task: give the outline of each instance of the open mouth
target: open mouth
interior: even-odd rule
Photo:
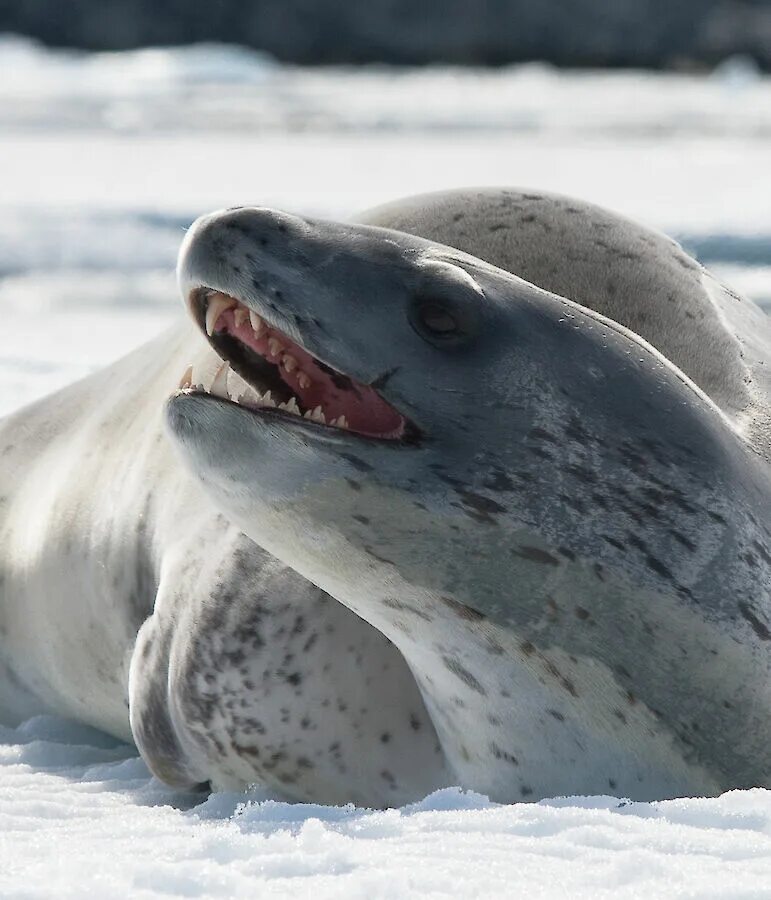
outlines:
[[[403,440],[410,429],[408,421],[372,387],[361,383],[323,363],[282,332],[270,326],[255,312],[233,297],[211,289],[199,288],[191,293],[191,305],[194,315],[205,330],[211,344],[224,361],[213,378],[206,379],[189,368],[180,382],[179,389],[210,394],[256,411],[302,418],[312,425],[347,431],[366,437],[390,440]]]

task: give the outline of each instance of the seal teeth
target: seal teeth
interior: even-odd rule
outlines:
[[[255,335],[259,335],[263,328],[263,322],[260,316],[254,311],[250,310],[248,314],[251,326],[255,334]]]
[[[217,292],[209,296],[206,314],[205,324],[207,334],[210,338],[214,333],[216,324],[221,314],[225,311],[237,305],[237,301],[221,293]]]
[[[193,367],[191,364],[187,369],[179,382],[178,389],[189,389],[192,385],[193,371]]]
[[[249,312],[244,306],[238,305],[234,313],[234,321],[236,328],[240,328],[249,318]]]
[[[209,390],[210,394],[226,399],[230,399],[228,394],[227,379],[228,372],[230,367],[229,362],[225,361],[219,368]]]
[[[308,375],[304,372],[300,372],[297,377],[299,385],[302,389],[306,389],[310,387],[312,383],[312,381]]]
[[[300,410],[294,397],[291,397],[289,401],[282,403],[278,404],[278,409],[285,411],[296,416],[300,416]]]
[[[298,364],[296,358],[290,354],[283,354],[282,361],[287,372],[291,372],[296,369]]]
[[[276,403],[272,397],[272,393],[269,389],[261,398],[261,405],[267,407],[274,408],[278,405]]]
[[[274,356],[278,356],[280,352],[283,348],[283,344],[275,337],[268,338],[268,346],[270,353]]]
[[[262,401],[262,397],[252,386],[247,384],[246,390],[239,396],[237,401],[239,404],[243,404],[255,406],[259,406]]]

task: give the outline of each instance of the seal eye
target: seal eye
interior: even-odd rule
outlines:
[[[459,326],[455,316],[447,309],[434,302],[426,302],[421,305],[417,311],[417,315],[423,328],[437,337],[446,337],[458,334]]]
[[[465,342],[469,338],[472,331],[470,317],[464,307],[449,298],[436,299],[432,296],[422,296],[414,299],[409,311],[409,321],[414,331],[425,341],[439,348],[446,349]]]
[[[484,304],[484,295],[475,280],[461,268],[445,262],[432,261],[422,266],[420,279],[408,298],[407,314],[410,325],[415,333],[424,341],[442,350],[449,350],[466,344],[478,334],[481,323],[481,314]]]

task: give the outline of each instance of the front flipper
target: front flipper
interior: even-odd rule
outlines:
[[[154,615],[142,626],[132,662],[130,679],[131,723],[138,745],[154,773],[163,780],[182,787],[209,781],[216,788],[237,789],[256,781],[296,800],[384,806],[402,804],[453,782],[413,677],[399,652],[382,634],[233,529],[176,555],[179,561],[163,575]]]
[[[172,787],[185,789],[194,787],[207,780],[200,769],[196,769],[180,742],[170,714],[168,665],[171,631],[159,626],[159,620],[152,615],[140,629],[131,663],[129,679],[130,723],[135,742],[148,766],[155,776]]]

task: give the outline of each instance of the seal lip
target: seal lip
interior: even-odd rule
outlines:
[[[188,392],[229,402],[259,417],[266,417],[276,423],[292,423],[314,432],[320,429],[342,436],[392,445],[413,445],[421,441],[421,432],[406,416],[386,399],[379,390],[386,382],[381,374],[370,383],[362,382],[322,360],[308,349],[298,329],[292,337],[274,325],[253,300],[241,300],[237,296],[202,284],[189,289],[187,304],[190,314],[223,364],[211,385],[196,384],[192,366],[181,381],[177,394]],[[231,372],[235,374],[237,386],[233,386]]]
[[[351,444],[399,450],[416,449],[425,445],[426,436],[408,422],[402,435],[397,438],[383,438],[370,436],[311,421],[288,413],[282,410],[269,408],[255,409],[227,398],[192,388],[178,388],[169,395],[167,403],[173,403],[190,398],[212,405],[219,404],[228,407],[233,407],[240,412],[250,416],[261,425],[278,426],[310,436],[316,441],[321,440],[336,444]]]

